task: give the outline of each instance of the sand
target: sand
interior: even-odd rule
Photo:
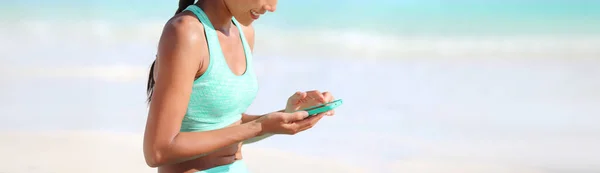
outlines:
[[[157,171],[145,164],[142,152],[142,135],[134,134],[82,131],[61,132],[0,132],[0,153],[3,157],[0,161],[0,173],[29,173],[33,172],[54,173],[73,173],[77,172],[94,173],[120,172],[152,173]],[[490,173],[548,173],[552,171],[516,164],[505,163],[497,161],[460,158],[446,158],[434,156],[412,157],[386,163],[374,168],[379,170],[369,170],[359,165],[348,165],[337,162],[335,158],[313,158],[285,151],[269,148],[260,148],[253,145],[245,145],[244,150],[244,159],[253,173],[343,173],[375,172],[380,173],[479,173],[483,172]]]
[[[0,152],[3,156],[1,162],[0,173],[28,173],[32,172],[57,173],[71,173],[80,172],[93,173],[122,172],[151,173],[157,171],[145,165],[142,150],[142,136],[137,134],[128,134],[100,132],[78,131],[80,132],[0,132]],[[310,172],[315,173],[337,173],[364,172],[357,168],[337,163],[330,160],[304,157],[283,151],[273,149],[259,148],[249,145],[244,148],[244,156],[251,171],[262,173],[274,173],[278,172],[297,173]]]

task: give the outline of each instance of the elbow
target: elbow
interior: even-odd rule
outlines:
[[[149,167],[154,168],[156,168],[162,165],[161,162],[158,157],[146,157],[146,163]]]
[[[174,155],[176,151],[177,150],[173,150],[172,142],[164,142],[160,141],[150,142],[153,140],[147,140],[149,141],[144,141],[144,147],[143,149],[145,161],[148,166],[152,168],[155,168],[163,166],[170,164],[175,160]]]
[[[163,151],[157,149],[153,149],[150,151],[146,151],[145,154],[145,159],[146,163],[149,167],[154,168],[162,166],[166,164],[167,162]]]

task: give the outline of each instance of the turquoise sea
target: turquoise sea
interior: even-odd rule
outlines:
[[[600,1],[586,0],[371,0],[318,0],[280,1],[276,12],[267,14],[255,22],[257,36],[254,63],[260,84],[259,96],[248,112],[258,114],[280,109],[288,96],[298,90],[328,90],[346,101],[334,117],[327,117],[311,130],[293,137],[275,137],[254,145],[337,161],[373,172],[461,172],[494,172],[591,173],[600,172],[600,137]],[[177,1],[139,0],[122,1],[110,0],[75,1],[71,0],[31,0],[27,1],[0,1],[0,129],[4,131],[93,130],[142,133],[146,117],[145,82],[148,68],[155,55],[157,41],[163,25],[173,14],[177,6]]]
[[[494,0],[485,0],[481,1],[467,0],[450,1],[446,0],[426,0],[422,1],[410,0],[379,0],[375,1],[341,0],[320,1],[316,0],[307,0],[303,1],[280,1],[278,11],[262,19],[258,23],[270,27],[284,29],[321,29],[325,28],[340,29],[357,29],[375,32],[388,32],[394,34],[467,34],[481,33],[490,34],[518,34],[595,33],[599,33],[600,2],[589,0],[552,0],[548,1],[534,0],[523,1],[511,0],[506,1]],[[125,2],[112,0],[82,1],[60,0],[51,1],[33,0],[31,1],[5,1],[1,7],[3,16],[10,16],[9,20],[36,19],[43,19],[65,21],[98,20],[106,20],[112,23],[127,22],[153,21],[162,22],[172,15],[177,6],[177,2],[152,0],[134,0]]]
[[[523,1],[512,0],[508,1],[491,0],[479,1],[466,0],[454,1],[435,0],[415,1],[399,1],[385,0],[375,1],[339,0],[324,1],[309,0],[300,2],[292,1],[280,1],[276,13],[266,15],[256,22],[258,47],[255,53],[269,57],[287,54],[302,58],[306,57],[323,56],[333,58],[367,58],[388,59],[434,57],[445,56],[449,54],[463,57],[470,56],[477,57],[490,55],[514,57],[511,53],[522,54],[530,54],[534,57],[557,56],[565,56],[575,53],[577,57],[588,57],[596,55],[599,51],[595,45],[599,44],[600,24],[600,1],[583,0],[571,1],[562,0],[542,1],[535,0]],[[70,1],[66,0],[48,1],[34,0],[32,1],[3,1],[0,10],[0,15],[4,16],[1,29],[4,42],[12,43],[3,49],[14,50],[25,45],[47,43],[47,48],[53,51],[92,44],[112,49],[143,50],[148,58],[137,58],[138,63],[147,62],[152,58],[153,50],[164,22],[173,15],[177,2],[149,0],[143,1]],[[20,59],[10,55],[8,59]],[[478,52],[472,55],[464,52]],[[58,44],[53,44],[59,41],[65,41]],[[129,59],[123,61],[136,61]]]

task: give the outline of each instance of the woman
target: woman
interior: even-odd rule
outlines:
[[[258,89],[252,63],[252,50],[254,46],[254,32],[251,23],[267,11],[274,12],[278,0],[200,0],[194,4],[194,0],[180,0],[179,7],[174,17],[169,20],[165,26],[159,43],[157,58],[150,70],[148,88],[150,106],[144,139],[144,153],[147,164],[151,167],[158,167],[159,173],[203,172],[207,173],[216,172],[244,173],[248,171],[242,160],[240,144],[257,141],[272,134],[294,134],[311,128],[325,115],[333,115],[332,111],[307,118],[307,113],[301,109],[333,100],[332,94],[313,91],[296,93],[289,98],[285,109],[260,116],[245,115],[245,111],[254,99]]]

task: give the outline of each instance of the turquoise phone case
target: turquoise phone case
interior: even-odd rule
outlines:
[[[311,107],[304,109],[304,110],[308,112],[309,116],[315,115],[321,113],[332,110],[338,107],[343,103],[342,99],[339,99],[334,101],[320,105]]]

